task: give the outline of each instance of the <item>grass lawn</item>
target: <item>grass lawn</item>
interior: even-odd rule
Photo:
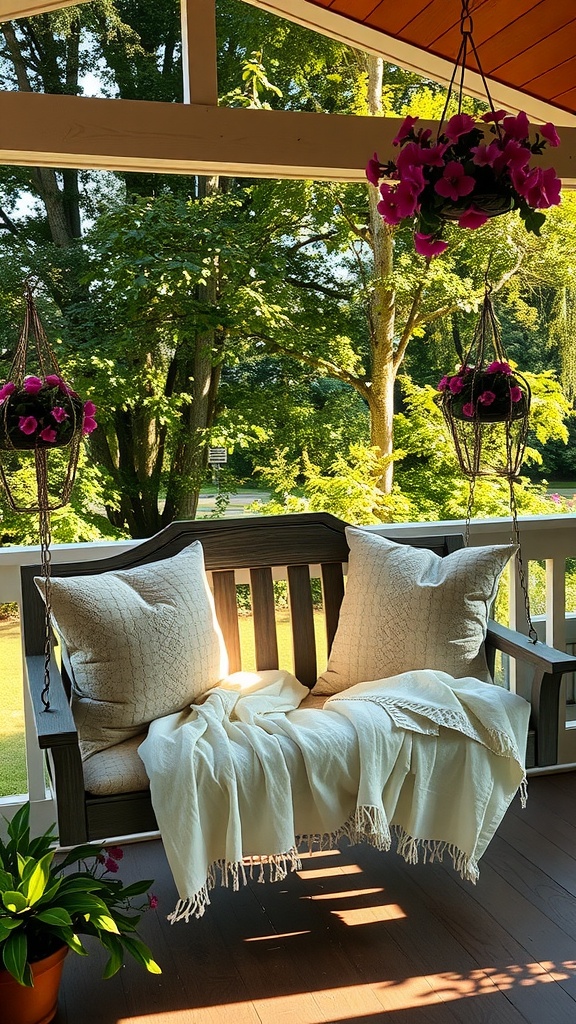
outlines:
[[[20,631],[18,622],[14,620],[0,621],[0,706],[1,710],[0,725],[0,796],[12,795],[27,791],[22,693]],[[282,668],[293,671],[289,617],[287,612],[279,612],[277,618],[279,663]],[[251,616],[240,616],[240,633],[243,667],[247,672],[255,669],[254,635]],[[326,646],[323,613],[315,613],[314,619],[318,651],[320,652],[318,670],[323,670],[326,662]]]
[[[0,621],[0,706],[1,710],[0,725],[0,796],[27,792],[27,780],[25,760],[24,723],[22,691],[21,654],[19,622],[13,620]]]

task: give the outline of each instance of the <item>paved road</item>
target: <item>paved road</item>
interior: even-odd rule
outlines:
[[[264,502],[268,500],[270,496],[269,493],[261,491],[244,491],[230,496],[229,503],[226,509],[225,517],[238,517],[244,515],[244,508],[248,506],[257,500]],[[215,506],[215,496],[201,495],[199,500],[197,518],[204,518],[209,516],[213,513]]]

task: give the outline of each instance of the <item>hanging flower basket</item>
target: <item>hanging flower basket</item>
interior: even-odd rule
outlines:
[[[455,375],[442,377],[437,387],[442,394],[442,406],[445,411],[449,408],[452,417],[461,420],[497,423],[521,419],[527,415],[530,403],[530,389],[526,379],[506,362],[496,360],[481,370],[465,365]]]
[[[0,449],[5,450],[33,450],[39,448],[62,448],[70,445],[76,433],[88,433],[93,429],[95,408],[91,402],[85,404],[64,380],[57,374],[49,374],[43,378],[32,375],[27,375],[19,386],[13,381],[6,382],[0,389]]]

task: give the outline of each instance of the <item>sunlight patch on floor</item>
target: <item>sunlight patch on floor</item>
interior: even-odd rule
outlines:
[[[350,875],[362,873],[362,868],[355,864],[350,865],[345,865],[341,867],[328,867],[316,869],[312,868],[303,868],[296,873],[299,877],[306,880],[316,878]]]

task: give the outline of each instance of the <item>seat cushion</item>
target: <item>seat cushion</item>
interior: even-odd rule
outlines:
[[[91,794],[99,796],[145,791],[149,789],[149,781],[142,761],[137,752],[138,747],[147,734],[144,732],[123,742],[95,753],[84,761],[83,766],[85,788]]]
[[[395,543],[373,532],[352,527],[345,530],[350,550],[346,589],[340,612],[339,620],[326,671],[319,677],[313,693],[329,695],[360,682],[386,678],[417,669],[442,670],[456,678],[471,676],[487,681],[489,676],[484,647],[489,612],[504,568],[516,549],[514,545],[463,548],[443,557],[427,549]]]
[[[205,572],[202,545],[197,541],[171,557],[130,569],[72,577],[53,577],[51,587],[52,614],[56,628],[66,643],[73,674],[72,708],[79,735],[83,758],[117,744],[141,732],[153,719],[184,709],[228,673],[228,659]],[[44,579],[36,578],[36,583],[43,594]]]

